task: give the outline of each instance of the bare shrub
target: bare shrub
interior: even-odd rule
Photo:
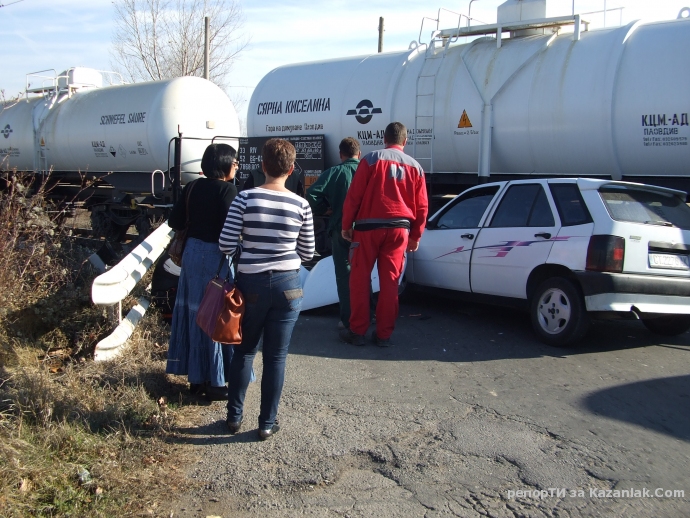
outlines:
[[[58,265],[48,268],[56,251],[61,245],[55,235],[55,223],[45,214],[44,199],[39,196],[29,197],[24,194],[31,189],[33,181],[25,176],[5,175],[4,181],[6,188],[0,198],[0,307],[5,308],[16,308],[19,302],[28,298],[37,300],[68,282],[69,272]]]
[[[86,259],[92,252],[64,233],[56,223],[58,216],[40,188],[35,189],[30,176],[5,175],[0,193],[0,516],[109,516],[140,515],[162,483],[174,486],[183,480],[182,473],[170,472],[164,440],[175,420],[174,404],[168,405],[168,399],[174,400],[185,385],[175,386],[167,382],[164,360],[169,331],[154,314],[147,314],[125,355],[109,362],[95,363],[90,360],[94,345],[111,330],[102,310],[90,302],[90,288],[94,275]]]

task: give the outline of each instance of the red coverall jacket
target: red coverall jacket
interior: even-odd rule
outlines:
[[[410,221],[409,240],[419,241],[425,227],[428,208],[428,203],[423,169],[414,159],[403,152],[403,146],[391,145],[384,149],[368,153],[360,162],[344,203],[342,223],[343,230],[351,229],[354,223],[370,223],[375,226],[378,220],[385,227],[384,221],[404,218]]]

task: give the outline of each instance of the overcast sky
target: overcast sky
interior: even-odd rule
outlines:
[[[234,66],[230,83],[229,95],[238,103],[238,110],[243,116],[254,88],[264,75],[274,68],[285,64],[373,53],[377,51],[379,17],[385,17],[384,51],[405,50],[412,40],[418,39],[423,17],[437,18],[440,6],[467,15],[469,1],[440,4],[417,0],[333,0],[326,2],[303,0],[240,0],[245,17],[244,30],[251,39],[251,44]],[[25,0],[12,5],[15,0],[0,0],[0,37],[3,58],[0,70],[0,87],[8,98],[24,90],[26,73],[55,68],[59,72],[73,66],[84,66],[104,70],[112,70],[110,53],[114,12],[112,2],[104,0]],[[690,0],[607,0],[607,8],[623,6],[623,23],[642,18],[654,20],[675,18],[683,6],[690,6]],[[474,0],[471,17],[489,23],[496,23],[496,7],[504,0]],[[547,16],[571,14],[573,0],[548,0]],[[581,13],[603,9],[605,0],[575,0],[575,11]],[[440,18],[443,29],[457,25],[457,16],[443,10]],[[428,38],[436,23],[426,20],[423,40]],[[618,12],[608,14],[610,24],[618,24]],[[592,24],[602,26],[601,15],[591,15]]]

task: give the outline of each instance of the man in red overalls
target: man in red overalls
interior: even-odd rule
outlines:
[[[342,222],[342,237],[351,242],[350,251],[351,272],[350,277],[351,309],[350,328],[340,331],[341,340],[356,345],[365,345],[364,336],[370,324],[369,296],[371,271],[377,260],[380,290],[376,312],[376,330],[372,336],[375,343],[383,347],[389,346],[398,312],[398,282],[403,270],[405,251],[412,252],[417,250],[425,226],[428,209],[428,203],[423,168],[412,158],[402,151],[407,140],[407,131],[403,123],[393,122],[386,127],[384,135],[385,149],[373,151],[362,158],[344,202]]]

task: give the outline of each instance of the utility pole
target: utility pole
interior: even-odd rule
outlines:
[[[378,29],[379,33],[378,44],[378,53],[381,53],[383,50],[383,42],[384,22],[384,18],[380,16],[379,21],[379,25]]]
[[[204,43],[204,78],[209,81],[210,73],[210,69],[209,65],[210,57],[210,36],[209,32],[210,20],[207,15],[204,19],[205,26]]]

